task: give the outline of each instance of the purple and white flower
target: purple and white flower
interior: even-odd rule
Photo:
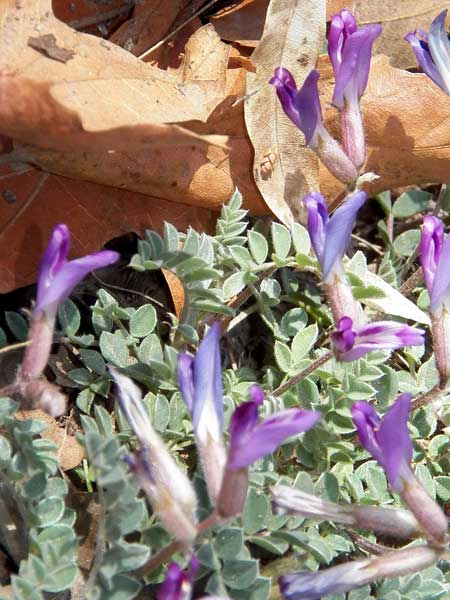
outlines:
[[[159,587],[156,594],[156,600],[191,600],[193,583],[194,578],[200,567],[200,563],[194,554],[191,558],[188,570],[182,570],[177,563],[171,563],[168,567],[166,577],[164,581]]]
[[[408,346],[422,345],[424,341],[423,337],[425,333],[423,330],[392,321],[384,321],[374,322],[364,325],[354,325],[351,317],[343,317],[340,320],[336,331],[332,333],[331,337],[336,353],[338,359],[345,362],[350,362],[358,359],[372,351],[381,350],[393,350]]]
[[[360,109],[360,100],[366,88],[369,75],[373,42],[380,36],[382,28],[378,23],[358,28],[354,17],[350,11],[343,10],[338,14],[334,15],[331,20],[330,31],[328,38],[328,52],[332,65],[335,78],[335,87],[333,95],[333,104],[341,110],[343,143],[345,151],[359,171],[365,161],[365,146],[363,125]]]
[[[444,235],[444,228],[442,222],[435,216],[424,216],[419,251],[425,282],[430,298],[430,308],[432,327],[433,344],[436,363],[440,377],[440,385],[444,389],[450,376],[450,271],[449,267],[450,261],[450,235]]]
[[[308,230],[315,253],[321,265],[325,291],[336,323],[345,315],[349,315],[357,322],[359,318],[359,308],[355,301],[344,271],[342,260],[350,240],[357,213],[366,200],[366,194],[362,191],[358,191],[349,195],[345,201],[333,214],[330,218],[326,201],[320,193],[312,192],[303,199],[307,210],[307,222]]]
[[[70,233],[68,227],[62,223],[54,228],[48,245],[41,260],[38,277],[36,302],[32,315],[29,338],[31,343],[26,350],[24,358],[18,377],[21,382],[38,378],[42,373],[47,363],[51,348],[54,327],[58,305],[68,297],[73,289],[90,271],[113,264],[119,259],[119,254],[112,251],[103,251],[70,261],[67,260],[70,244]]]
[[[445,25],[448,10],[444,10],[433,20],[429,33],[419,29],[406,35],[405,39],[411,46],[422,70],[437,86],[450,95],[450,43]]]
[[[312,572],[305,571],[283,575],[279,579],[279,584],[282,597],[286,600],[318,600],[330,594],[338,594],[346,592],[371,582],[376,579],[396,577],[419,571],[433,565],[439,558],[440,552],[428,546],[419,546],[385,553],[376,558],[348,562],[330,568]]]
[[[427,493],[412,471],[410,464],[413,452],[413,447],[407,427],[411,398],[411,394],[405,393],[400,395],[381,420],[372,406],[366,402],[360,401],[353,404],[352,409],[352,415],[361,444],[375,459],[385,471],[392,489],[400,495],[420,524],[424,532],[436,542],[443,543],[447,537],[448,521],[442,510]]]
[[[219,342],[221,333],[219,323],[213,323],[199,346],[195,357],[180,353],[178,357],[178,383],[183,398],[192,416],[197,447],[203,463],[207,485],[211,497],[214,501],[219,493],[224,471],[226,459],[226,454],[222,438],[223,422],[223,399],[221,362]]]
[[[251,400],[241,405],[234,411],[230,425],[230,444],[226,469],[218,505],[219,514],[223,516],[232,516],[240,512],[246,497],[248,482],[248,467],[254,462],[275,451],[285,439],[306,431],[313,427],[321,417],[321,412],[298,409],[287,409],[274,414],[259,423],[258,411],[264,397],[262,390],[256,386],[251,386],[250,391]]]
[[[374,506],[355,504],[337,504],[307,493],[295,488],[279,484],[271,488],[273,505],[276,509],[277,514],[289,514],[322,521],[331,521],[349,526],[373,531],[378,534],[404,539],[411,539],[417,537],[421,531],[420,525],[412,513],[406,510],[380,506]]]
[[[196,526],[197,522],[196,510],[197,506],[197,498],[192,485],[186,474],[179,469],[164,443],[152,427],[148,413],[143,404],[142,395],[139,389],[133,381],[110,366],[110,371],[116,383],[120,408],[140,443],[141,447],[133,456],[128,457],[127,461],[140,486],[146,494],[155,512],[168,529],[178,541],[188,545],[194,540],[197,534]]]
[[[306,144],[314,150],[327,168],[336,178],[345,183],[351,182],[357,179],[358,173],[354,165],[340,145],[329,133],[324,126],[318,88],[318,80],[320,76],[318,70],[313,70],[305,80],[302,87],[298,90],[294,78],[288,69],[279,66],[275,71],[273,76],[269,82],[275,87],[278,98],[285,113],[297,127],[301,130],[305,137]]]

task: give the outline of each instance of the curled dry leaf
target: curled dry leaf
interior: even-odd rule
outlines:
[[[374,43],[374,52],[389,55],[392,65],[403,68],[417,67],[417,62],[409,45],[404,42],[404,36],[409,32],[419,28],[427,30],[435,17],[443,10],[449,7],[449,3],[443,0],[423,0],[419,3],[415,0],[397,0],[393,2],[387,2],[383,0],[354,0],[354,13],[360,25],[378,22],[384,27],[381,35]]]
[[[315,154],[305,146],[301,134],[285,115],[276,96],[275,89],[268,82],[276,67],[281,65],[291,70],[299,86],[315,65],[325,33],[326,0],[272,0],[268,12],[263,35],[252,57],[257,73],[247,73],[247,90],[248,98],[245,104],[245,115],[247,128],[255,153],[253,169],[256,183],[265,201],[275,215],[283,222],[288,224],[299,215],[299,199],[319,184],[318,161]],[[272,168],[267,171],[268,157],[275,157],[270,162]]]

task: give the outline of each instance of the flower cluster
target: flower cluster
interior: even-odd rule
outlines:
[[[343,147],[333,138],[324,126],[318,87],[319,72],[314,70],[308,75],[301,88],[297,89],[294,77],[286,68],[278,67],[270,81],[274,86],[283,109],[286,114],[301,131],[305,137],[306,144],[312,148],[332,174],[345,183],[350,183],[356,180],[365,161],[365,144],[362,118],[360,108],[360,100],[367,86],[370,67],[372,47],[374,42],[381,32],[381,26],[376,24],[358,28],[354,16],[347,10],[343,10],[332,17],[328,45],[328,52],[334,73],[335,83],[333,102],[341,114],[341,120]]]

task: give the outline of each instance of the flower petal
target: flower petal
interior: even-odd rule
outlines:
[[[57,224],[53,230],[49,242],[40,262],[38,278],[37,297],[37,304],[41,302],[51,284],[54,277],[58,271],[66,261],[67,256],[70,246],[70,232],[68,228],[65,224]]]
[[[353,320],[349,317],[342,317],[338,324],[337,330],[331,334],[332,343],[340,353],[347,352],[353,348],[355,342],[356,334],[352,329],[353,325]]]
[[[230,427],[230,442],[229,457],[233,462],[235,453],[239,451],[242,445],[245,445],[245,441],[258,422],[258,410],[264,399],[264,395],[262,391],[258,386],[255,385],[250,388],[249,392],[251,400],[242,404],[236,408],[231,418]]]
[[[424,216],[419,249],[420,260],[423,271],[425,281],[428,291],[431,296],[435,274],[444,239],[444,229],[441,220],[434,216]]]
[[[333,104],[342,110],[347,102],[358,102],[361,97],[364,93],[368,81],[373,43],[381,33],[382,29],[379,24],[374,24],[359,29],[348,37],[342,50],[342,60],[336,78],[336,83],[333,95]]]
[[[239,444],[235,445],[233,454],[228,464],[228,468],[233,469],[238,469],[246,467],[250,465],[257,460],[265,456],[274,452],[285,439],[292,436],[308,430],[315,425],[322,415],[318,411],[313,411],[297,409],[289,409],[279,412],[268,418],[254,428],[239,440]]]
[[[282,67],[275,68],[274,76],[270,79],[269,83],[275,87],[278,98],[285,113],[299,129],[302,129],[301,121],[301,117],[295,104],[295,100],[297,92],[297,88],[294,77],[292,75],[289,70]]]
[[[347,200],[335,211],[327,225],[325,247],[322,264],[323,278],[326,279],[330,272],[336,260],[340,260],[344,255],[346,249],[349,243],[351,234],[355,221],[357,213],[366,200],[366,194],[362,191],[357,191],[348,196]]]
[[[447,291],[450,285],[450,235],[447,235],[444,240],[441,249],[434,276],[433,285],[430,300],[430,305],[432,309],[441,301],[443,296]]]
[[[356,20],[350,11],[346,10],[342,10],[339,14],[332,16],[328,38],[328,52],[330,60],[332,63],[335,79],[342,61],[342,50],[349,36],[357,30]]]
[[[398,479],[401,470],[402,464],[409,464],[412,458],[413,448],[407,425],[409,417],[409,411],[412,395],[408,393],[405,393],[400,395],[384,416],[379,427],[378,436],[379,441],[382,451],[382,465],[389,479],[391,485],[395,490],[398,486]]]
[[[411,32],[406,35],[404,39],[409,43],[423,72],[439,87],[445,91],[447,91],[443,80],[434,62],[429,49],[428,40],[428,36],[419,30],[414,31],[416,32]],[[419,36],[427,38],[422,41]]]
[[[194,362],[193,383],[194,387],[193,408],[193,423],[195,431],[199,433],[208,431],[215,440],[220,439],[222,435],[223,419],[223,408],[222,375],[219,341],[220,341],[221,331],[219,323],[215,322],[211,326],[198,348]]]
[[[326,230],[329,220],[328,208],[324,198],[319,192],[312,192],[306,196],[303,201],[307,210],[308,220],[307,225],[310,238],[316,255],[318,260],[322,264],[324,250],[326,239]]]
[[[179,353],[177,359],[177,375],[178,383],[182,397],[190,413],[192,414],[194,399],[194,386],[193,377],[194,357],[184,353]]]
[[[445,26],[445,22],[448,10],[443,10],[433,22],[431,26],[428,38],[429,49],[431,56],[442,79],[444,84],[444,89],[448,95],[450,92],[450,44]]]
[[[67,262],[61,265],[52,280],[51,284],[39,298],[36,304],[34,312],[38,313],[44,310],[53,310],[56,305],[60,303],[68,297],[73,289],[90,271],[113,264],[121,257],[117,252],[106,250]]]
[[[381,461],[382,455],[381,449],[376,434],[380,424],[380,420],[377,413],[371,405],[363,401],[358,401],[353,404],[351,409],[352,417],[356,427],[358,436],[362,446],[379,462]]]
[[[312,70],[305,80],[304,84],[295,97],[295,106],[301,118],[301,121],[299,126],[305,137],[306,144],[309,146],[318,130],[322,125],[322,114],[318,86],[318,80],[321,74],[316,70]]]

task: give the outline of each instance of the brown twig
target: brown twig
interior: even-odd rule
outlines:
[[[410,405],[410,413],[426,405],[432,401],[437,395],[443,391],[438,384],[431,389],[417,397]]]
[[[312,362],[309,366],[296,375],[292,377],[273,391],[270,395],[275,397],[279,396],[291,387],[295,385],[307,377],[312,373],[319,367],[325,363],[333,357],[333,351],[328,351],[320,357]]]
[[[417,287],[423,280],[423,271],[420,266],[402,285],[399,290],[401,294],[406,296],[411,294],[415,287]]]
[[[357,547],[371,554],[380,555],[393,550],[386,546],[375,543],[370,541],[359,534],[358,533],[349,531],[349,534],[352,540]]]
[[[43,173],[41,178],[39,182],[35,187],[33,191],[25,202],[20,208],[5,224],[3,228],[0,232],[0,235],[2,235],[11,227],[12,227],[19,218],[29,207],[40,192],[45,183],[50,175],[49,173]]]

